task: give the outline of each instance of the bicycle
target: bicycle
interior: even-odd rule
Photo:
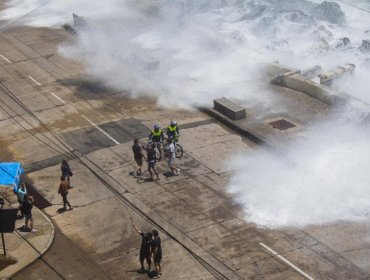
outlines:
[[[183,149],[181,145],[179,143],[178,145],[178,140],[180,136],[181,135],[175,135],[177,136],[173,137],[173,142],[175,146],[175,154],[176,158],[181,158],[183,155]],[[164,138],[164,143],[167,139],[168,138]]]

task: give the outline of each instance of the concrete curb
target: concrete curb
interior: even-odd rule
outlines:
[[[55,236],[55,229],[54,225],[49,217],[41,210],[37,208],[37,209],[42,216],[48,221],[51,226],[51,235],[47,244],[45,248],[40,252],[40,256],[39,257],[43,256],[48,250],[51,246],[54,240]]]
[[[13,252],[15,252],[18,250],[22,250],[21,246],[25,245],[31,248],[36,254],[32,256],[28,254],[28,259],[22,264],[17,263],[13,265],[7,267],[0,271],[0,279],[11,279],[14,275],[32,264],[45,254],[49,249],[54,241],[55,235],[55,228],[52,222],[49,217],[38,208],[33,208],[38,211],[38,212],[44,218],[51,228],[50,235],[48,240],[46,244],[43,248],[36,248],[30,243],[24,239],[21,245],[16,248]],[[23,238],[23,236],[16,230],[15,233]],[[7,269],[10,270],[8,273]]]
[[[268,143],[266,139],[260,135],[259,135],[250,129],[246,127],[240,125],[235,121],[232,120],[213,109],[205,107],[199,107],[198,109],[202,112],[206,113],[211,116],[218,120],[229,128],[242,135],[257,144],[269,147],[273,146],[269,143]]]

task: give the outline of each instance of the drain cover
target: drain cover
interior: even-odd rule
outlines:
[[[288,121],[284,119],[280,119],[269,123],[268,124],[274,128],[280,130],[286,130],[290,128],[295,127],[295,125]]]

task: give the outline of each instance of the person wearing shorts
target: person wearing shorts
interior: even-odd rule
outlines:
[[[151,143],[148,148],[142,147],[146,150],[147,154],[148,170],[150,174],[151,178],[151,180],[154,180],[153,172],[156,176],[156,179],[159,180],[159,176],[155,166],[157,160],[156,153],[155,149],[156,145],[155,143]]]
[[[137,233],[141,236],[142,240],[140,250],[139,259],[141,266],[139,273],[140,272],[145,272],[144,264],[144,260],[146,260],[148,265],[148,270],[150,273],[151,269],[151,250],[152,234],[151,232],[147,233],[142,232],[141,230],[136,227],[136,225],[133,225],[134,228]]]
[[[153,240],[151,243],[152,251],[154,262],[154,264],[157,274],[154,278],[160,278],[160,275],[162,275],[161,270],[162,248],[161,250],[161,240],[158,233],[158,230],[154,229],[153,228],[152,234],[153,232]]]
[[[139,143],[139,140],[137,139],[135,139],[132,148],[134,154],[134,158],[137,164],[137,168],[135,172],[135,175],[141,176],[142,171],[143,161],[144,156],[142,151],[142,147]]]
[[[176,167],[174,163],[176,158],[176,151],[175,146],[172,139],[168,138],[166,147],[168,159],[168,166],[170,169],[172,175],[177,175],[180,173],[180,169],[177,167]]]
[[[35,228],[34,230],[33,227],[33,222],[34,222],[32,214],[33,202],[33,198],[27,195],[24,196],[24,202],[23,200],[22,207],[23,213],[25,217],[25,228],[29,229],[32,232],[36,232]],[[30,223],[30,228],[28,228],[28,224]]]

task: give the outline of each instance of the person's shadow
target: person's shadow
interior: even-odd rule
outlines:
[[[56,212],[60,214],[66,212],[66,211],[70,211],[72,209],[68,209],[68,210],[62,207],[62,208],[57,209],[57,211]]]
[[[24,225],[16,229],[19,231],[22,232],[31,232],[31,229],[27,227]]]
[[[139,274],[147,274],[149,278],[155,278],[153,277],[157,276],[157,272],[154,270],[149,271],[145,269],[144,270],[138,269],[139,270],[134,270],[126,271],[126,275],[128,273],[133,273],[135,272]]]
[[[151,270],[153,271],[148,272],[148,276],[149,278],[153,278],[158,275],[156,271],[155,270]]]

